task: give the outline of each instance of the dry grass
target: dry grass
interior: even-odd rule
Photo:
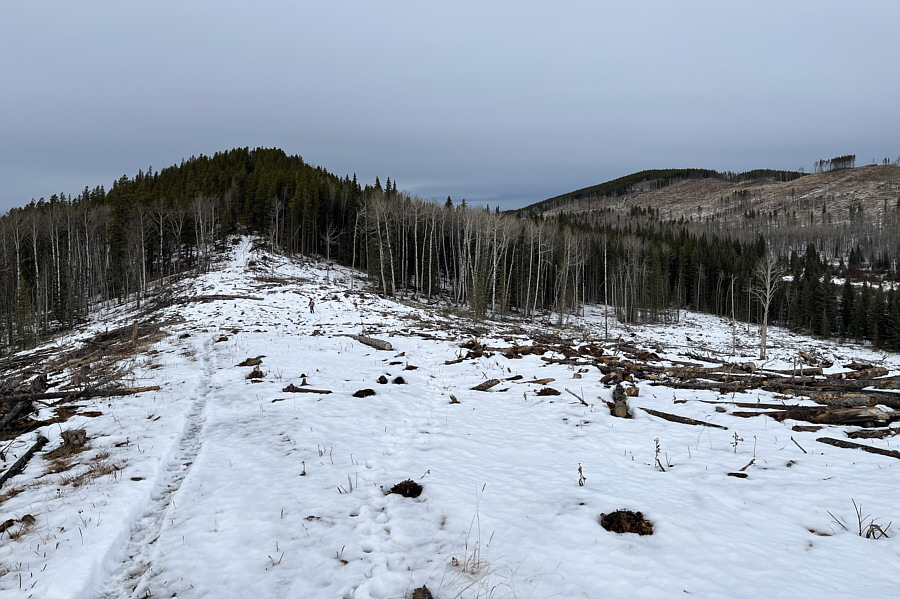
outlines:
[[[90,445],[83,445],[79,446],[68,444],[63,444],[58,447],[44,454],[43,455],[44,461],[51,462],[63,461],[87,450],[90,449]]]
[[[77,473],[64,474],[59,480],[59,484],[65,486],[80,487],[100,477],[111,475],[114,477],[123,467],[111,461],[109,452],[101,452],[92,457],[87,465],[87,469]]]

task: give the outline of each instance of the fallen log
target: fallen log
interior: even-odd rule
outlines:
[[[84,399],[88,399],[96,397],[111,397],[129,395],[151,391],[157,391],[162,388],[159,386],[149,386],[145,387],[125,388],[91,389],[86,389],[78,391],[70,391],[20,394],[7,396],[2,398],[3,403],[10,403],[22,401],[36,401],[66,399],[71,400]]]
[[[887,377],[879,378],[869,381],[874,388],[881,389],[900,389],[900,376],[893,376]]]
[[[328,394],[333,392],[329,390],[314,389],[302,386],[298,387],[290,383],[287,387],[283,388],[282,392],[299,393]]]
[[[173,299],[171,303],[180,304],[187,304],[196,302],[205,303],[215,301],[240,300],[246,299],[247,300],[261,301],[265,298],[259,296],[224,294],[209,294],[207,295],[199,295],[191,297]]]
[[[641,409],[651,415],[670,421],[690,425],[705,426],[725,430],[729,430],[725,426],[680,416],[642,407]]]
[[[863,391],[859,392],[827,392],[816,394],[810,394],[810,399],[819,403],[831,406],[850,407],[884,405],[894,409],[900,409],[900,394],[888,392],[870,391]]]
[[[614,388],[612,394],[612,403],[610,406],[611,414],[616,417],[625,418],[630,418],[631,416],[628,411],[627,396],[626,392],[621,384],[617,384]]]
[[[33,446],[24,454],[9,468],[0,476],[0,487],[9,479],[21,472],[36,452],[40,451],[48,441],[48,439],[39,435],[36,440]]]
[[[871,390],[865,391],[853,390],[849,391],[843,390],[820,390],[815,388],[805,387],[778,386],[770,389],[779,393],[809,397],[815,401],[828,404],[828,396],[835,398],[843,394],[849,395],[852,394],[866,395],[869,399],[868,405],[875,405],[880,404],[885,405],[894,409],[900,409],[900,394],[894,392]],[[817,398],[824,396],[822,402]]]
[[[702,403],[714,405],[728,404],[743,408],[767,409],[782,410],[788,407],[786,404],[780,403],[743,402],[720,401],[708,400],[698,400]]]
[[[489,379],[472,388],[472,390],[477,391],[486,391],[500,383],[499,379]]]
[[[847,372],[837,373],[828,375],[828,378],[833,379],[873,379],[887,375],[889,371],[883,367],[873,367],[864,369]]]
[[[749,417],[760,415],[766,415],[778,421],[783,421],[787,419],[799,420],[817,424],[850,425],[861,426],[866,428],[887,426],[894,420],[900,420],[900,413],[889,413],[873,407],[857,408],[834,408],[826,406],[790,406],[776,411],[760,412],[732,412],[734,416]]]
[[[775,373],[779,375],[796,376],[819,376],[823,375],[823,369],[820,367],[800,367],[802,368],[790,369],[759,369],[759,372]]]
[[[379,350],[386,350],[388,351],[393,349],[392,343],[363,335],[347,335],[351,338],[363,344]]]
[[[853,449],[860,449],[867,452],[900,459],[900,451],[896,450],[889,450],[844,440],[825,437],[816,439],[818,442],[842,448]]]
[[[896,428],[884,428],[882,429],[864,429],[853,431],[847,433],[848,437],[853,438],[878,439],[882,439],[900,434],[900,429]]]
[[[872,406],[876,405],[876,400],[867,393],[859,392],[825,392],[817,394],[810,395],[810,399],[822,404],[834,407],[849,407]]]
[[[32,407],[31,402],[27,401],[18,401],[7,413],[0,421],[0,431],[4,428],[11,422],[15,420],[19,417],[31,411]]]

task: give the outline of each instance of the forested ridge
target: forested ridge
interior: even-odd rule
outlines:
[[[663,220],[652,208],[601,219],[576,218],[565,214],[550,218],[527,212],[500,213],[460,202],[427,202],[398,191],[396,181],[361,185],[354,176],[340,177],[277,149],[242,148],[190,159],[157,172],[151,169],[118,179],[109,190],[99,186],[76,195],[59,194],[11,211],[0,219],[0,344],[5,351],[26,346],[77,323],[96,306],[141,296],[157,282],[192,269],[203,269],[227,234],[240,231],[259,232],[275,250],[297,255],[319,256],[367,271],[371,283],[384,295],[450,303],[466,311],[475,319],[513,314],[526,318],[554,318],[561,324],[588,302],[608,302],[619,320],[631,323],[674,321],[682,309],[696,309],[755,324],[764,320],[825,336],[841,336],[900,351],[900,292],[880,280],[897,280],[897,256],[867,256],[855,245],[846,256],[826,255],[812,243],[778,257],[765,236],[730,235],[690,223]],[[769,277],[770,303],[761,302],[764,258],[778,258],[777,278]],[[885,223],[900,222],[900,203],[886,208]],[[844,285],[832,281],[838,275],[847,279]]]
[[[686,168],[688,169],[656,169],[646,170],[553,197],[528,207],[522,210],[540,212],[557,207],[582,199],[619,196],[640,187],[663,188],[676,182],[691,179],[716,179],[724,181],[752,181],[769,178],[781,181],[790,181],[804,175],[800,172],[759,169],[741,173],[727,172],[723,173],[707,169]]]

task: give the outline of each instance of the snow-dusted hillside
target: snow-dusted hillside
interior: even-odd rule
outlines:
[[[598,370],[549,361],[555,353],[510,359],[496,350],[468,359],[460,345],[476,334],[482,347],[528,346],[538,336],[598,342],[603,339],[603,309],[594,307],[567,329],[516,322],[473,324],[447,310],[386,301],[350,282],[350,272],[255,251],[247,238],[237,240],[210,273],[171,284],[175,301],[152,315],[166,333],[140,351],[121,356],[137,386],[160,386],[155,392],[82,401],[67,421],[50,402],[34,418],[60,420],[14,440],[5,450],[5,469],[42,433],[50,441],[23,471],[0,487],[0,521],[11,522],[0,540],[0,594],[4,597],[76,598],[165,597],[194,598],[408,598],[426,584],[433,598],[476,597],[896,597],[900,586],[900,459],[820,444],[821,435],[844,439],[846,427],[828,426],[816,433],[792,431],[795,421],[733,417],[734,401],[771,403],[783,400],[764,390],[730,396],[638,382],[639,395],[628,399],[635,418],[614,418],[604,401],[611,398]],[[654,351],[664,365],[691,353],[716,359],[732,351],[732,328],[719,318],[686,314],[679,325],[612,330],[614,337]],[[849,361],[867,361],[900,373],[900,357],[773,331],[768,368],[789,368],[800,350],[834,362],[833,373]],[[135,308],[109,310],[100,322],[52,343],[61,352],[135,319]],[[621,509],[640,511],[653,525],[653,535],[617,534],[600,527],[600,516]],[[60,446],[62,430],[85,428],[88,448],[52,461],[46,455]],[[884,529],[890,538],[859,537],[854,503]],[[756,332],[739,325],[737,362],[752,361],[756,350]],[[650,416],[641,406],[721,425],[727,429],[685,425]],[[409,478],[424,487],[417,499],[387,492]],[[363,334],[391,342],[391,351],[378,351],[349,336]],[[240,362],[260,355],[263,378],[254,381]],[[900,437],[859,441],[887,449],[900,449]],[[471,388],[490,378],[502,381],[485,393]],[[76,373],[62,370],[52,383],[63,385]],[[289,386],[331,393],[282,391]],[[538,395],[546,387],[560,395]]]

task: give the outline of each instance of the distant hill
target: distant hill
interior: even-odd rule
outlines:
[[[900,199],[900,165],[870,165],[811,174],[787,171],[759,170],[739,174],[700,169],[647,170],[597,185],[574,191],[525,207],[521,211],[547,215],[582,214],[598,211],[629,213],[636,209],[652,209],[662,220],[714,219],[738,226],[747,218],[771,218],[776,221],[792,216],[806,224],[838,224],[850,221],[855,215],[864,213],[868,221],[880,218],[886,208],[894,209]]]

